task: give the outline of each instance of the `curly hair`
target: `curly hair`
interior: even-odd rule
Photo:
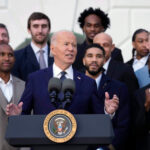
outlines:
[[[97,16],[101,19],[102,26],[103,26],[106,31],[107,27],[108,29],[110,25],[110,20],[108,16],[109,15],[105,13],[99,8],[94,9],[91,7],[87,9],[85,9],[82,13],[81,12],[79,17],[78,20],[79,24],[82,29],[83,27],[85,22],[85,18],[88,16],[93,14]]]

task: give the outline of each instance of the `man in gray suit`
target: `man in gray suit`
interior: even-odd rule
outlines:
[[[13,66],[15,61],[14,54],[13,50],[10,45],[6,44],[0,44],[0,150],[17,150],[17,148],[15,148],[9,145],[5,139],[5,134],[8,122],[8,117],[5,112],[6,108],[6,105],[10,103],[14,103],[17,104],[21,97],[25,85],[23,81],[11,75],[10,72]]]

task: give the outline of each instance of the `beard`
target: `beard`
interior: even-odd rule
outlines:
[[[99,74],[100,72],[104,70],[102,66],[98,68],[98,70],[93,71],[95,70],[91,70],[90,71],[89,66],[85,65],[85,69],[87,70],[90,75],[95,76]]]
[[[40,35],[44,37],[40,38],[42,39],[38,39],[37,36],[32,34],[32,38],[35,43],[43,45],[41,44],[44,44],[48,39],[48,34],[47,36],[45,35]]]

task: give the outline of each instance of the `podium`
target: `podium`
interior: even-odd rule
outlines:
[[[113,131],[110,117],[108,115],[100,114],[84,114],[82,115],[74,115],[75,118],[77,122],[77,130],[75,135],[71,140],[67,142],[62,144],[58,143],[55,143],[49,140],[44,133],[43,127],[43,123],[46,116],[47,115],[27,115],[13,116],[9,117],[8,125],[6,133],[6,139],[10,145],[18,147],[33,147],[34,150],[49,150],[47,149],[54,150],[71,150],[83,150],[87,149],[88,145],[105,145],[110,144],[114,135]]]

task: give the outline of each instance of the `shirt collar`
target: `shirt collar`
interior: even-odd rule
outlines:
[[[139,62],[140,62],[145,65],[148,59],[149,55],[148,55],[144,57],[142,57],[142,58],[138,60],[138,58],[137,60],[135,56],[134,60],[134,64],[138,63]]]
[[[97,89],[99,87],[102,76],[102,74],[100,74],[95,80],[97,85]]]
[[[73,78],[73,70],[72,65],[68,68],[65,70],[61,70],[54,62],[53,67],[53,76],[59,78],[61,77],[61,72],[64,71],[66,72],[66,76],[65,74],[66,78],[74,79]]]
[[[103,66],[103,67],[105,70],[106,72],[108,69],[109,63],[111,59],[111,56],[107,61]]]
[[[37,54],[39,52],[40,48],[38,47],[31,41],[31,46],[35,54]],[[48,44],[46,44],[42,49],[47,55],[48,53]]]
[[[12,75],[10,73],[10,78],[8,82],[6,84],[8,84],[12,83],[13,79],[12,80]],[[5,84],[6,83],[5,82],[0,76],[0,82]]]

